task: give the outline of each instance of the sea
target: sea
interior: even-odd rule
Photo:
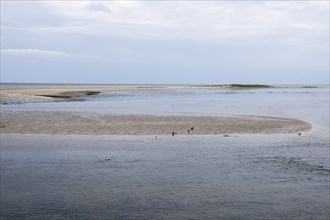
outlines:
[[[98,135],[39,135],[1,134],[0,162],[1,166],[0,193],[1,202],[0,219],[245,219],[322,219],[326,220],[330,218],[330,157],[329,134],[329,85],[319,85],[315,88],[311,87],[246,89],[183,89],[123,91],[103,92],[98,95],[43,102],[30,101],[6,103],[0,103],[1,111],[65,111],[119,114],[152,115],[200,115],[221,116],[254,115],[284,117],[300,119],[310,123],[313,130],[300,134],[261,134],[249,135],[241,134],[225,136],[221,135],[186,135],[138,136],[120,135],[116,136]],[[56,84],[20,84],[21,87],[45,88],[64,87]],[[1,87],[13,88],[19,85],[1,84]],[[143,87],[149,85],[137,85]]]

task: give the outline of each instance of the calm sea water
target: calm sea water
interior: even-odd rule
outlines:
[[[313,130],[300,136],[296,135],[233,135],[229,137],[215,136],[159,136],[156,141],[155,136],[69,136],[33,135],[1,135],[1,219],[329,219],[330,202],[329,115],[329,87],[313,89],[269,89],[247,90],[182,90],[123,92],[109,92],[79,100],[1,105],[1,111],[46,110],[80,111],[123,114],[192,115],[230,115],[234,114],[265,115],[300,118],[313,124]],[[106,161],[107,156],[112,160]]]

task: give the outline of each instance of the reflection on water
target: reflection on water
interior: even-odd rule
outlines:
[[[152,137],[138,137],[120,136],[116,137],[94,136],[2,135],[1,140],[1,219],[217,219],[329,219],[329,147],[327,141],[313,140],[293,135],[281,136],[254,135],[225,137],[207,136],[179,136],[173,137],[161,136],[156,140]]]

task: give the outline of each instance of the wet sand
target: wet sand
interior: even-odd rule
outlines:
[[[1,112],[1,133],[26,134],[55,134],[68,135],[72,134],[95,135],[171,135],[173,131],[179,135],[188,135],[188,129],[194,128],[189,135],[206,135],[211,134],[215,135],[226,134],[283,134],[296,133],[310,130],[312,126],[308,123],[300,120],[287,118],[259,116],[233,116],[229,117],[195,116],[162,116],[140,115],[118,115],[90,113],[67,112],[53,111],[29,111],[9,112]]]

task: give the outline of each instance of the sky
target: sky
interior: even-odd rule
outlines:
[[[29,1],[1,0],[1,82],[34,83],[91,83],[114,84],[227,84],[231,83],[258,84],[329,84],[329,0],[299,1],[148,1]]]

